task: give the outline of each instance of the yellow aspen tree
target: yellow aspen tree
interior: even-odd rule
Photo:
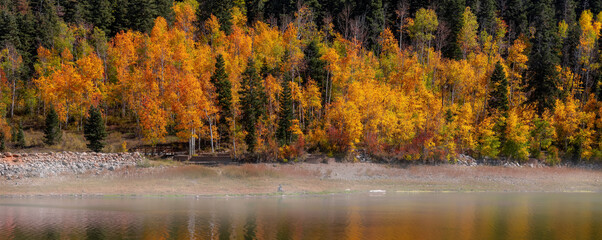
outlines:
[[[60,63],[54,67],[43,69],[44,67],[38,68],[39,72],[41,76],[33,81],[40,91],[41,98],[44,102],[53,106],[59,115],[59,119],[63,122],[68,123],[70,116],[79,116],[82,120],[91,105],[96,106],[104,99],[105,93],[104,85],[102,82],[104,75],[104,69],[103,64],[96,54],[92,53],[82,56],[76,60],[68,48],[64,48],[60,54]],[[54,50],[48,51],[41,47],[38,51],[44,55],[50,52],[58,52]],[[51,58],[42,58],[41,62]],[[39,66],[46,65],[42,62]]]
[[[478,124],[476,129],[478,142],[477,151],[481,157],[493,158],[497,157],[500,151],[500,146],[501,144],[499,138],[494,130],[495,123],[493,117],[487,117]]]
[[[285,49],[282,36],[279,30],[275,27],[271,28],[268,24],[261,22],[257,22],[254,27],[253,44],[253,52],[257,70],[260,69],[264,66],[270,69],[280,65],[284,55]]]
[[[466,7],[462,15],[462,27],[458,36],[458,42],[462,51],[464,60],[466,59],[470,53],[478,48],[477,35],[478,24],[476,18],[476,17],[471,11],[470,7]]]
[[[593,126],[595,122],[595,113],[591,112],[587,112],[580,110],[580,101],[570,96],[564,101],[557,100],[555,106],[553,114],[554,127],[556,131],[556,142],[566,154],[572,154],[572,157],[583,158],[589,159],[592,155],[593,133]]]
[[[594,57],[597,52],[596,48],[600,34],[600,31],[602,27],[602,23],[594,20],[592,12],[588,10],[582,11],[579,21],[579,25],[581,32],[579,39],[579,44],[577,48],[577,54],[578,62],[580,66],[579,73],[582,77],[582,82],[584,85],[585,94],[582,94],[581,101],[586,101],[586,97],[592,90],[593,85],[595,81],[591,77],[591,72],[599,68],[599,64],[595,61]]]
[[[509,79],[509,92],[508,96],[511,106],[517,106],[526,100],[526,97],[522,91],[524,87],[522,83],[523,81],[523,75],[527,69],[527,62],[528,58],[525,53],[526,45],[521,38],[517,38],[509,48],[507,60],[510,70],[508,75]]]
[[[337,51],[333,48],[328,47],[325,51],[325,55],[324,53],[320,60],[324,60],[327,64],[326,63],[327,75],[327,88],[326,92],[327,98],[325,102],[330,105],[332,99],[333,85],[333,73],[336,73],[340,71],[338,63],[339,61],[340,56]]]
[[[184,1],[175,3],[173,7],[174,14],[175,16],[174,27],[186,33],[187,37],[192,37],[192,36],[196,30],[194,26],[196,19],[196,11],[200,4],[195,0],[186,0]]]
[[[122,116],[125,116],[128,107],[136,111],[140,108],[140,104],[136,101],[143,92],[138,91],[141,89],[139,78],[141,65],[139,60],[141,56],[137,53],[143,46],[143,41],[145,40],[141,33],[128,30],[130,31],[118,33],[109,44],[108,53],[111,64],[115,70],[115,75],[117,79],[116,87],[114,89],[113,95],[121,100],[122,104]]]
[[[417,11],[415,15],[415,19],[408,24],[408,29],[410,33],[410,37],[414,39],[419,49],[419,59],[421,63],[425,63],[425,59],[429,60],[430,56],[425,57],[425,51],[430,54],[430,50],[435,31],[436,31],[439,24],[437,17],[437,15],[433,9],[426,9],[422,8]]]
[[[14,114],[16,96],[17,84],[17,80],[19,77],[20,70],[23,64],[23,60],[21,56],[15,47],[9,44],[9,45],[0,51],[0,69],[4,72],[3,76],[6,83],[10,84],[10,117],[13,118]]]
[[[8,76],[7,75],[3,68],[0,68],[0,95],[1,93],[0,99],[2,99],[2,101],[0,101],[0,140],[3,146],[6,140],[11,139],[11,129],[8,123],[5,118],[6,114],[6,104],[4,100],[6,96],[3,96],[7,89],[9,84]]]
[[[529,159],[529,145],[531,128],[528,120],[533,118],[533,110],[513,108],[508,113],[508,117],[505,118],[504,141],[502,148],[502,154],[511,159],[518,160],[523,162]]]

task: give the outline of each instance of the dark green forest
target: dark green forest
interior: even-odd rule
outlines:
[[[575,50],[579,40],[578,16],[585,10],[590,10],[596,14],[602,10],[602,0],[555,0],[534,1],[528,0],[452,0],[430,1],[409,0],[395,1],[380,0],[370,1],[356,1],[334,0],[330,1],[310,0],[305,1],[267,0],[244,1],[240,0],[208,1],[201,0],[196,12],[199,26],[202,31],[204,21],[212,14],[218,17],[223,31],[229,32],[231,17],[230,9],[237,6],[245,11],[250,26],[257,21],[263,21],[275,26],[284,25],[294,18],[294,14],[302,4],[308,6],[314,14],[314,22],[320,28],[332,24],[335,31],[350,39],[358,30],[366,45],[374,50],[378,50],[377,42],[380,34],[385,28],[398,29],[404,18],[413,18],[419,8],[435,9],[440,23],[450,32],[445,41],[449,43],[442,49],[444,57],[458,59],[462,57],[460,48],[457,44],[457,36],[462,26],[462,14],[466,6],[470,7],[476,16],[479,24],[478,31],[486,31],[492,34],[495,29],[495,18],[500,17],[508,26],[507,41],[511,42],[522,34],[530,35],[529,29],[536,26],[551,25],[555,29],[560,21],[565,21],[569,26],[567,39],[561,42],[559,38],[547,44],[557,45],[563,43],[561,63],[568,66],[575,63]],[[129,29],[148,33],[153,26],[155,17],[161,16],[169,22],[173,21],[173,0],[1,0],[0,5],[0,42],[3,46],[11,45],[17,48],[30,70],[22,72],[24,81],[33,77],[33,64],[36,59],[36,50],[40,45],[51,49],[59,22],[90,25],[99,28],[109,37]],[[410,36],[395,31],[396,37],[406,44],[411,44]],[[538,14],[542,11],[546,11],[546,15]]]

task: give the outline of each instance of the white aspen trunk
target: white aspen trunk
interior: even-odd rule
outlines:
[[[191,135],[189,143],[189,155],[191,158],[194,154],[195,150],[195,139],[194,137],[195,131],[193,127],[191,130]]]
[[[11,118],[13,118],[14,114],[15,97],[16,89],[16,81],[13,73],[13,82],[12,91],[11,110]]]
[[[194,155],[196,153],[195,150],[195,143],[196,143],[194,135],[196,134],[196,131],[193,127],[193,134],[191,144],[192,142],[192,152],[193,150],[192,154]]]
[[[214,139],[212,127],[213,125],[212,118],[208,116],[206,109],[205,111],[206,117],[208,118],[210,127],[210,133],[211,145],[212,153],[216,152],[215,151],[214,144]]]
[[[66,117],[66,122],[65,126],[69,125],[68,124],[69,116],[69,108],[67,108]]]
[[[294,95],[295,97],[294,93],[294,89],[292,88],[291,88],[291,96],[293,96],[292,107],[293,113],[295,113],[295,106]],[[291,83],[294,84],[294,70],[291,70],[291,72],[292,78]]]
[[[212,121],[210,118],[210,131],[211,145],[212,153],[216,152],[215,151],[214,143],[214,139],[212,127],[213,123],[212,125]]]
[[[326,83],[327,87],[326,98],[326,103],[330,104],[330,97],[331,93],[330,80],[331,82],[330,77],[331,79],[330,75],[331,75],[330,71],[327,71],[327,78]]]
[[[234,156],[235,160],[237,158],[236,145],[236,138],[235,134],[236,128],[236,122],[234,117],[233,119],[233,124],[234,128],[232,132],[231,139],[232,137],[233,147]]]
[[[125,117],[126,113],[126,104],[125,99],[122,105],[122,117]]]
[[[403,33],[403,17],[400,17],[399,26],[400,24],[399,32],[400,30],[399,46],[400,51],[402,49]]]

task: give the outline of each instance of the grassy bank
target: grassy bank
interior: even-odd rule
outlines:
[[[185,166],[171,163],[151,161],[146,168],[127,168],[112,172],[92,173],[80,175],[65,175],[47,178],[27,178],[8,181],[4,180],[0,181],[0,195],[7,196],[61,195],[118,196],[189,196],[193,195],[212,196],[246,196],[284,194],[310,194],[356,192],[363,192],[375,189],[382,189],[390,192],[425,191],[522,191],[545,192],[602,192],[602,171],[575,168],[547,167],[540,168],[520,167],[442,165],[438,166],[418,165],[405,167],[366,163],[297,164],[249,164],[211,167],[195,166]],[[278,186],[282,186],[283,193],[278,192]]]

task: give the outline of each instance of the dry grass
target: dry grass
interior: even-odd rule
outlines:
[[[55,145],[51,146],[46,146],[44,143],[44,136],[43,132],[39,131],[35,131],[31,130],[24,131],[24,135],[26,144],[26,149],[9,149],[16,152],[33,152],[56,151],[88,151],[86,145],[86,141],[83,134],[77,134],[72,132],[66,131],[62,132],[61,140]]]
[[[153,177],[162,178],[168,178],[173,179],[175,178],[194,179],[212,177],[218,177],[218,172],[214,169],[208,167],[202,166],[192,166],[183,166],[175,168],[170,168]]]
[[[59,151],[77,151],[81,152],[90,150],[86,146],[87,142],[82,132],[75,132],[68,130],[62,132],[61,140],[57,144],[50,146],[44,145],[44,133],[41,131],[35,131],[30,129],[25,131],[24,130],[24,135],[26,143],[26,148],[23,149],[11,148],[12,145],[9,145],[9,151],[16,152],[25,152],[29,153],[36,152]],[[125,142],[126,150],[134,146],[144,145],[143,140],[126,138],[122,133],[115,131],[111,131],[108,135],[105,141],[106,145],[103,150],[110,153],[123,152],[123,143]],[[169,138],[168,141],[177,141],[177,139]]]
[[[257,177],[266,177],[275,178],[283,176],[279,171],[277,171],[265,164],[244,164],[239,166],[226,166],[222,168],[221,175],[231,178],[239,179]]]
[[[53,146],[49,146],[48,148],[59,151],[88,151],[87,147],[86,146],[86,141],[83,135],[84,134],[77,134],[70,132],[66,132],[64,131],[62,135],[61,140],[59,144]]]
[[[24,134],[26,145],[33,146],[42,146],[44,145],[43,140],[44,140],[43,135],[43,133],[38,131],[34,131],[30,129],[31,130],[24,131]]]
[[[291,165],[282,165],[275,167],[274,166],[274,170],[279,172],[280,174],[281,175],[289,177],[291,176],[296,177],[306,178],[313,177],[317,177],[321,176],[320,172],[314,169],[309,169],[301,167],[300,168],[298,164],[295,164]]]

